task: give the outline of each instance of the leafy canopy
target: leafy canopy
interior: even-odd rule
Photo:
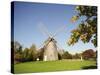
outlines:
[[[75,22],[80,19],[81,21],[77,28],[71,31],[71,33],[72,33],[70,38],[68,42],[69,45],[73,45],[77,42],[78,42],[79,39],[85,43],[87,43],[91,41],[91,44],[92,42],[94,46],[97,47],[97,7],[95,6],[76,6],[76,9],[75,9],[77,12],[77,14],[72,17],[71,21],[74,22]]]

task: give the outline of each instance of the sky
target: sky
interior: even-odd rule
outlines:
[[[55,4],[38,3],[22,2],[15,2],[14,5],[14,40],[19,42],[24,48],[28,47],[28,48],[33,44],[34,44],[38,47],[40,47],[43,43],[48,37],[49,36],[45,33],[43,33],[46,29],[50,34],[51,32],[53,36],[57,30],[58,31],[60,32],[54,37],[57,42],[59,45],[59,47],[64,49],[65,50],[70,52],[71,53],[81,52],[87,49],[92,49],[96,50],[96,49],[93,45],[93,44],[89,42],[89,43],[84,44],[83,42],[79,40],[79,42],[72,46],[68,46],[67,41],[68,43],[68,39],[69,39],[71,34],[71,30],[76,29],[74,28],[78,28],[77,27],[80,22],[80,20],[76,21],[78,22],[72,23],[70,19],[74,15],[78,13],[75,10],[75,5],[71,5]],[[39,26],[44,25],[41,27]],[[58,30],[63,29],[60,31]]]

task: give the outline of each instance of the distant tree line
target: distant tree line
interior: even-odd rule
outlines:
[[[93,49],[90,49],[86,50],[81,53],[71,54],[67,51],[66,50],[62,56],[62,59],[81,59],[82,58],[84,60],[97,60],[97,51],[91,50]]]
[[[44,60],[43,59],[44,49],[42,48],[38,50],[36,49],[36,45],[34,44],[32,44],[30,48],[23,48],[21,44],[19,42],[15,41],[14,43],[13,41],[14,47],[11,47],[14,52],[14,63],[24,62],[33,61],[37,61],[37,57],[39,60],[40,61]],[[93,49],[90,49],[86,50],[84,52],[80,53],[73,54],[75,55],[69,53],[68,51],[62,50],[60,50],[64,52],[62,52],[58,51],[58,56],[59,60],[64,59],[81,59],[81,55],[82,56],[84,60],[90,60],[88,59],[96,60],[97,56],[97,51],[91,50]]]
[[[22,45],[18,42],[16,41],[12,44],[14,44],[14,48],[11,49],[14,51],[14,63],[23,62],[32,61],[36,61],[37,55],[36,47],[35,44],[31,44],[33,45],[29,48],[27,48],[23,49]]]

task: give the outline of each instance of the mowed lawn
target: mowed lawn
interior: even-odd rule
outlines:
[[[29,62],[22,63],[16,64],[14,66],[14,73],[29,73],[40,72],[44,72],[57,71],[61,71],[74,70],[87,69],[91,69],[96,68],[96,62],[94,61],[86,61],[72,60],[60,60],[56,61],[43,61]]]

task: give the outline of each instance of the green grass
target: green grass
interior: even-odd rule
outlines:
[[[73,60],[75,61],[67,60],[59,60],[57,61],[45,61],[47,62],[43,61],[29,62],[22,63],[16,64],[14,66],[14,73],[29,73],[38,72],[42,72],[57,71],[62,71],[73,70],[88,69],[96,68],[96,62],[94,61],[81,61]]]

